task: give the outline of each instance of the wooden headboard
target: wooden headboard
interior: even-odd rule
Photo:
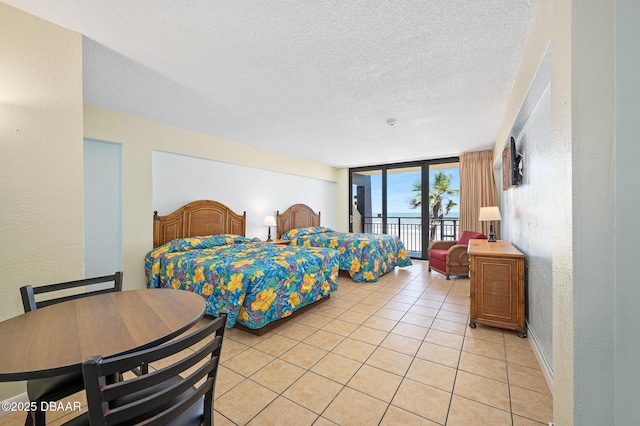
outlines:
[[[170,214],[165,216],[158,216],[158,212],[154,211],[154,233],[153,239],[154,248],[178,238],[222,234],[235,234],[245,236],[246,228],[246,212],[241,215],[237,214],[223,204],[210,200],[200,200],[189,203]]]
[[[295,204],[282,213],[277,212],[277,238],[280,239],[285,232],[291,229],[298,228],[313,227],[320,226],[320,212],[316,213],[308,206],[304,204]]]

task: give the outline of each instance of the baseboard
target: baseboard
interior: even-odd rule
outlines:
[[[530,344],[540,367],[543,375],[551,393],[553,396],[553,372],[552,368],[549,364],[540,347],[539,342],[535,334],[527,323],[527,332]]]
[[[7,399],[3,401],[1,401],[1,407],[5,407],[6,403],[15,403],[28,404],[29,400],[28,396],[26,392]],[[0,417],[2,417],[13,412],[15,411],[5,411],[4,409],[0,408]]]

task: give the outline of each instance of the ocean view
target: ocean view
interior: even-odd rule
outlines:
[[[400,218],[402,224],[420,224],[421,222],[420,211],[416,211],[414,212],[393,212],[388,214],[388,223],[397,222],[398,218]],[[373,217],[368,220],[372,223],[382,223],[382,218],[380,213],[374,213]],[[455,220],[459,218],[459,214],[456,210],[456,212],[449,212],[451,213],[442,219],[449,220]]]
[[[387,219],[387,225],[386,234],[399,236],[408,251],[418,253],[422,251],[422,220],[417,211],[415,212],[394,212],[390,213]],[[455,239],[459,233],[457,211],[456,216],[450,215],[444,217],[441,223],[433,229],[434,237],[435,240],[448,239]],[[364,232],[378,234],[382,234],[382,217],[376,215],[375,217],[366,219]]]

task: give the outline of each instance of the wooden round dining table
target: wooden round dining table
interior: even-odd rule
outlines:
[[[82,363],[89,357],[94,355],[111,356],[155,346],[172,339],[196,324],[205,312],[205,302],[202,296],[187,291],[167,289],[146,289],[108,293],[76,299],[44,307],[0,322],[0,381],[12,381],[42,378],[80,371]]]

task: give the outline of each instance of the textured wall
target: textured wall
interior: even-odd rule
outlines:
[[[637,337],[638,300],[640,300],[640,287],[638,283],[638,272],[635,248],[640,240],[640,228],[637,218],[637,213],[640,209],[640,176],[637,163],[640,158],[640,145],[637,141],[638,129],[638,116],[640,112],[640,53],[637,47],[637,42],[640,38],[640,2],[618,2],[616,12],[616,109],[617,113],[616,146],[615,216],[616,226],[616,379],[616,422],[621,425],[635,424],[638,417],[638,384],[640,380],[640,364],[637,359],[640,352],[640,341]]]
[[[498,162],[505,142],[510,134],[545,52],[551,48],[551,150],[546,156],[552,167],[551,177],[553,184],[545,190],[553,207],[552,223],[543,226],[549,233],[552,255],[552,354],[545,355],[553,360],[554,422],[558,425],[574,425],[574,395],[575,383],[574,358],[576,354],[574,350],[574,287],[573,226],[572,169],[573,165],[572,150],[573,135],[572,118],[573,101],[572,94],[572,2],[568,0],[540,0],[534,20],[504,117],[496,138],[497,142],[494,151],[494,160]],[[507,222],[514,219],[509,218],[501,223],[501,227],[510,226]],[[525,159],[525,170],[530,169],[529,159]],[[531,169],[526,173],[535,173]],[[514,189],[514,195],[520,189]]]
[[[616,226],[615,217],[616,197],[625,193],[615,193],[616,160],[615,131],[616,113],[615,90],[616,86],[615,25],[613,2],[575,2],[568,0],[544,1],[540,2],[523,64],[538,56],[532,46],[549,43],[551,51],[551,140],[547,153],[535,151],[534,158],[546,159],[551,166],[549,186],[539,189],[548,193],[548,207],[552,212],[550,224],[539,226],[542,231],[547,231],[551,241],[553,362],[554,423],[560,425],[605,425],[617,423],[615,409],[620,407],[620,395],[616,395],[616,350],[619,360],[628,359],[626,353],[616,347],[616,294],[627,299],[626,284],[616,283],[616,231],[627,237],[627,231]],[[506,196],[504,202],[515,205],[516,217],[503,226],[513,225],[518,216],[520,192],[524,187],[513,190],[512,201]],[[520,73],[512,95],[527,82],[527,72]],[[525,168],[530,175],[539,169],[546,170],[545,164],[538,164],[535,171],[527,157]],[[623,104],[632,117],[637,117],[637,97],[636,104]],[[512,96],[511,106],[520,104],[522,97]],[[504,124],[510,125],[513,112],[509,109]],[[519,232],[512,226],[509,232],[516,240]],[[530,262],[529,279],[537,277]],[[531,145],[523,139],[525,155]],[[625,32],[623,39],[638,41]],[[637,413],[637,401],[628,407]],[[539,206],[527,205],[522,207],[534,210]],[[530,322],[538,321],[531,311]],[[618,385],[618,390],[626,389],[625,385]],[[632,81],[638,74],[631,71]],[[637,379],[629,382],[637,387]],[[539,245],[535,250],[546,249]]]
[[[335,168],[297,159],[211,136],[154,122],[88,105],[84,105],[84,137],[105,141],[121,143],[123,148],[122,157],[123,171],[122,182],[123,268],[126,278],[124,284],[124,289],[144,288],[144,256],[152,247],[152,215],[154,210],[153,191],[153,151],[168,152],[240,166],[334,182],[347,188],[347,183],[338,180],[338,172]],[[273,193],[287,189],[273,186]],[[344,196],[336,191],[336,200]],[[340,230],[340,221],[336,219],[336,227]],[[276,210],[281,207],[269,207]]]
[[[552,289],[552,226],[555,207],[550,194],[554,183],[552,177],[551,102],[550,89],[549,84],[538,102],[516,142],[517,150],[524,155],[524,173],[521,185],[502,192],[501,196],[502,230],[501,238],[510,241],[526,255],[527,275],[526,279],[528,308],[526,317],[530,332],[536,339],[549,368],[552,363],[552,335],[553,323],[552,310],[553,306]]]
[[[0,219],[0,259],[0,321],[23,312],[18,290],[20,286],[28,284],[38,285],[84,277],[83,224],[82,113],[82,77],[81,38],[79,34],[64,29],[0,3]],[[0,401],[23,391],[23,386],[10,383],[0,383]]]
[[[572,160],[573,240],[574,364],[574,405],[576,425],[602,425],[615,424],[615,329],[616,325],[615,242],[616,225],[614,212],[615,204],[614,177],[616,172],[614,139],[615,135],[615,2],[573,2],[572,29],[573,42],[571,60],[572,84]]]

